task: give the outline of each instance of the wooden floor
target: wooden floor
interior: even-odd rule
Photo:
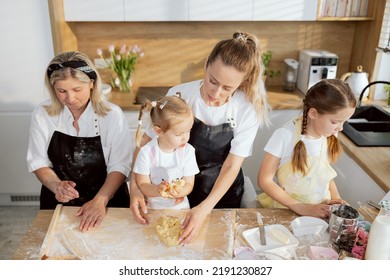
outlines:
[[[39,206],[0,206],[0,260],[9,260],[13,255],[23,237],[27,231],[39,210]]]

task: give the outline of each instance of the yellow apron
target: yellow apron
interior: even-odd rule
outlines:
[[[308,167],[307,173],[304,177],[301,173],[293,173],[292,164],[292,160],[288,161],[277,169],[276,176],[278,185],[284,190],[293,198],[305,204],[317,204],[331,198],[329,188],[329,182],[336,177],[337,173],[331,166],[328,160],[327,153],[327,140],[324,136],[321,146],[321,150],[319,156],[311,156],[307,157]],[[258,196],[259,203],[265,208],[286,208],[285,206],[275,201],[265,193],[263,193]],[[300,117],[295,120],[294,141],[295,145],[299,141],[301,131],[302,117]]]

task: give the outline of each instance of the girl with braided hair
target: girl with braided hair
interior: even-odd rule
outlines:
[[[342,152],[339,142],[336,137],[338,132],[342,130],[344,122],[353,115],[356,105],[356,100],[348,84],[340,80],[332,79],[320,81],[309,89],[303,101],[303,114],[274,132],[264,149],[266,153],[258,174],[258,185],[264,192],[259,195],[260,204],[266,208],[289,208],[300,215],[313,216],[323,218],[329,215],[330,204],[341,203],[347,203],[341,199],[334,181],[336,173],[330,164],[335,162]]]

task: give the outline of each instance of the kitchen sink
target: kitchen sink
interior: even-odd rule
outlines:
[[[362,106],[357,108],[356,108],[355,112],[351,119],[353,122],[357,122],[358,120],[362,120],[363,122],[378,121],[389,121],[390,123],[390,113],[379,107],[373,106]]]
[[[343,129],[343,133],[354,142],[357,146],[376,147],[381,147],[390,146],[390,114],[383,109],[379,107],[375,106],[363,106],[357,108],[354,114],[344,125]]]

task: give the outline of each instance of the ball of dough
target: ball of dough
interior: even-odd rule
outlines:
[[[160,240],[164,243],[169,247],[171,247],[179,245],[179,237],[182,231],[181,228],[181,224],[178,218],[173,216],[171,216],[165,215],[160,217],[157,221],[155,226],[157,234]]]

